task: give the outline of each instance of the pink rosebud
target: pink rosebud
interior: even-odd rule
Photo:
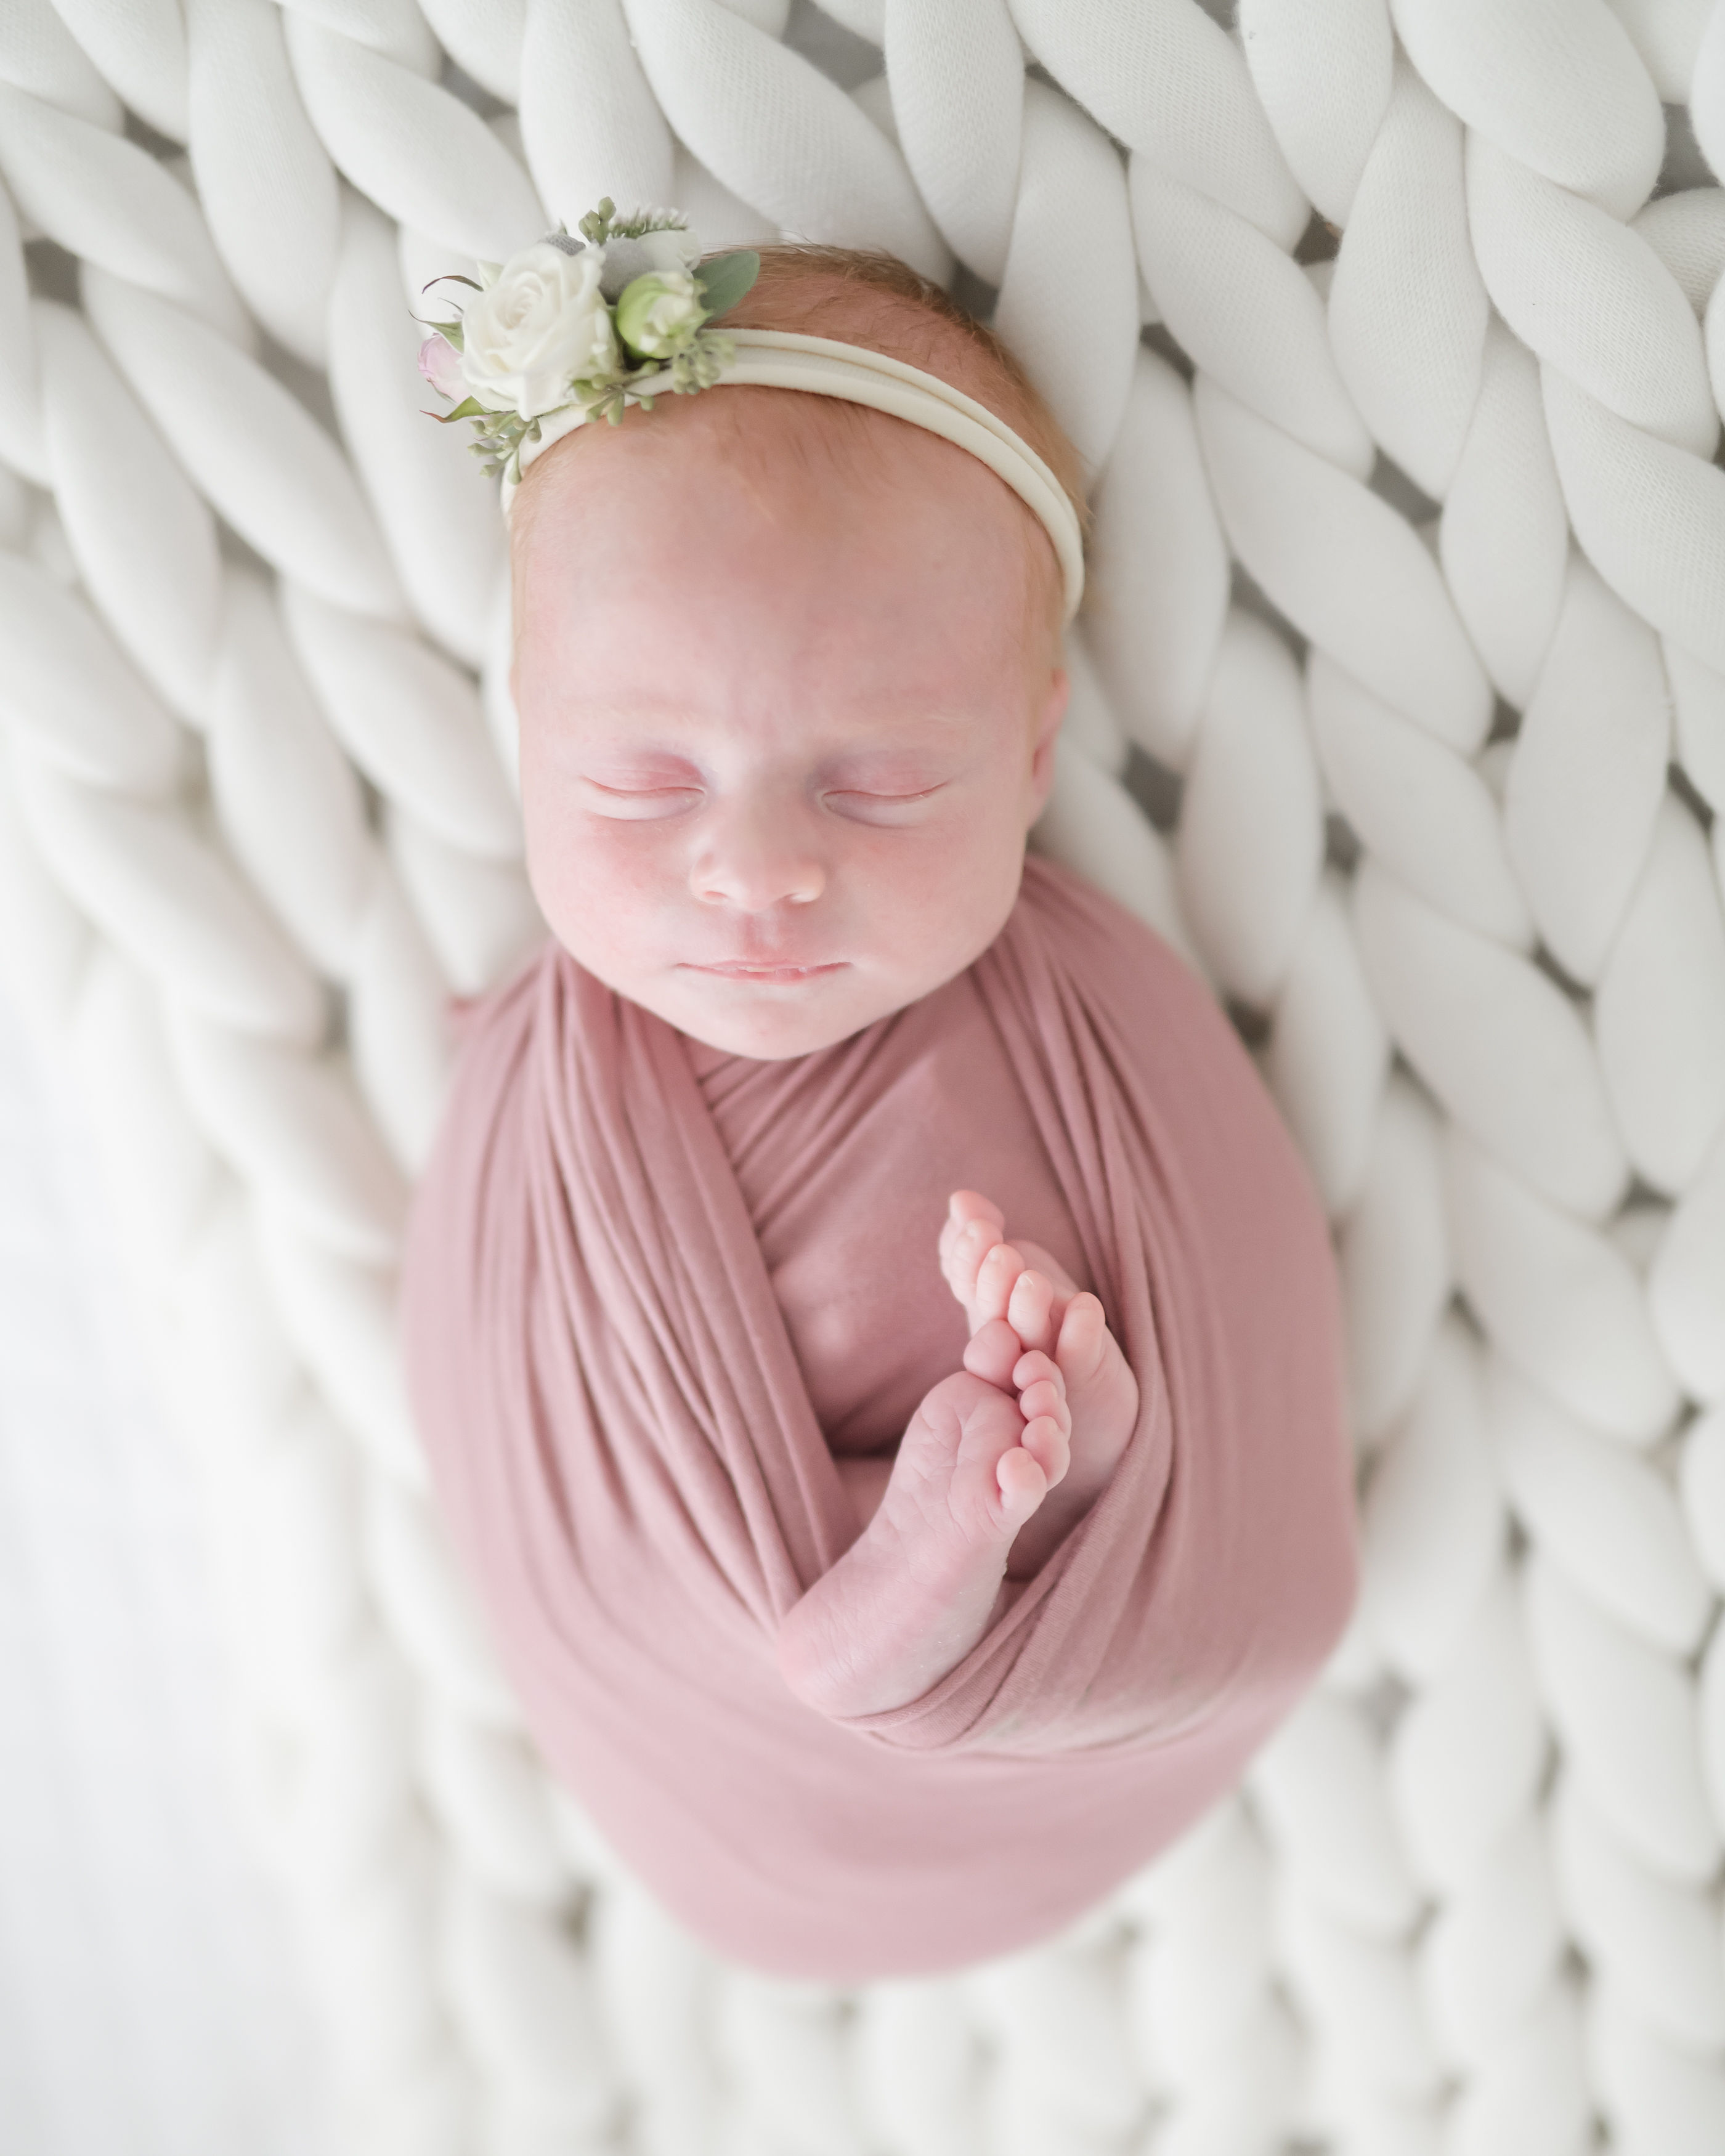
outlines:
[[[424,341],[418,353],[418,366],[423,376],[439,394],[457,400],[466,395],[466,385],[460,372],[460,357],[443,336],[434,333]]]

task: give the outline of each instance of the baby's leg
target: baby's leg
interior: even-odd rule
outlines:
[[[1014,1544],[1008,1577],[1030,1577],[1107,1485],[1136,1424],[1140,1399],[1136,1378],[1107,1326],[1101,1300],[1077,1286],[1048,1251],[1024,1238],[1007,1242],[1000,1209],[977,1192],[954,1192],[939,1243],[942,1270],[972,1327],[972,1341],[965,1356],[966,1368],[996,1382],[1019,1352],[1039,1350],[1050,1355],[1063,1374],[1071,1419],[1071,1474]]]
[[[875,1712],[918,1697],[957,1663],[984,1634],[1002,1604],[1007,1557],[1020,1529],[1066,1471],[1068,1419],[1059,1368],[1040,1353],[1019,1353],[1004,1389],[965,1371],[942,1380],[924,1399],[904,1435],[879,1507],[849,1552],[790,1611],[778,1635],[778,1665],[793,1691],[823,1712],[841,1716]]]

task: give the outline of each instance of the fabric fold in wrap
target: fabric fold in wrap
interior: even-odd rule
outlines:
[[[722,1955],[774,1974],[845,1983],[936,1971],[1024,1946],[1064,1926],[1171,1840],[1224,1789],[1312,1680],[1352,1609],[1358,1567],[1337,1286],[1326,1224],[1310,1180],[1248,1055],[1207,991],[1155,933],[1080,879],[1032,855],[1006,927],[959,982],[982,1001],[990,1051],[1021,1094],[1064,1197],[1083,1266],[1140,1381],[1139,1422],[1109,1486],[972,1653],[920,1698],[880,1714],[828,1719],[788,1692],[773,1660],[776,1627],[856,1531],[735,1172],[680,1032],[604,987],[554,942],[466,1012],[450,1098],[408,1220],[399,1312],[410,1398],[450,1537],[543,1753],[621,1856],[675,1916]],[[897,1013],[812,1057],[757,1066],[763,1086],[863,1073],[886,1110],[927,1055],[930,1029]],[[839,1252],[870,1219],[865,1180],[813,1229]],[[988,1130],[948,1134],[974,1148],[971,1187],[990,1189]],[[931,1234],[924,1263],[942,1296]]]

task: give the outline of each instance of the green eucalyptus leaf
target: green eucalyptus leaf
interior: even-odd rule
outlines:
[[[699,266],[694,273],[709,320],[724,313],[740,301],[756,280],[760,264],[759,254],[752,249],[740,249],[718,257]]]
[[[459,273],[444,273],[444,275],[428,281],[422,288],[422,291],[429,289],[431,285],[442,281],[457,281],[466,285],[476,290],[484,290],[484,287],[475,280]]]

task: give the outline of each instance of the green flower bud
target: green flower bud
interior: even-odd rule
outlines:
[[[616,303],[614,316],[618,336],[631,350],[648,357],[666,357],[685,344],[706,316],[701,295],[692,274],[668,270],[642,274],[624,287]]]

